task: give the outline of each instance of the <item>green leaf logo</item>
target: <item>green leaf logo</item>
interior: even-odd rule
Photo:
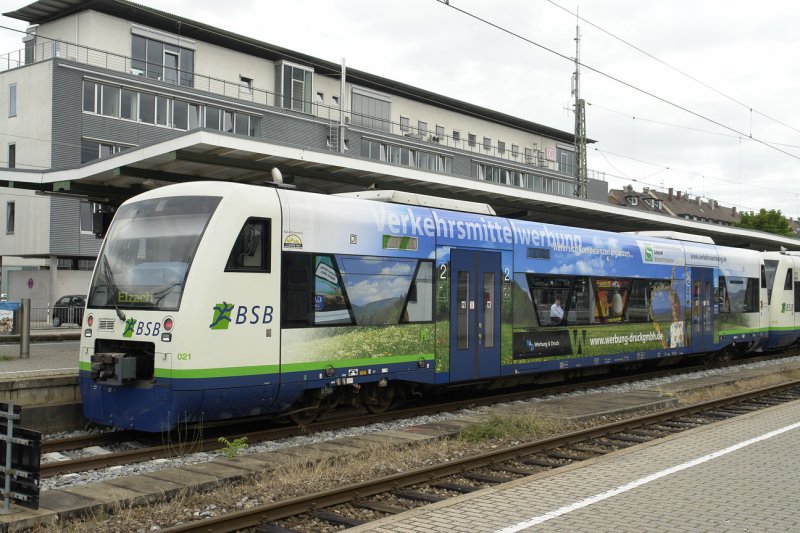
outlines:
[[[210,329],[219,330],[227,330],[231,321],[231,313],[233,309],[233,304],[228,304],[224,301],[218,304],[213,307],[213,313],[212,322],[209,327]]]
[[[129,338],[133,336],[134,331],[134,327],[138,321],[134,318],[126,319],[125,328],[123,333],[123,337]]]

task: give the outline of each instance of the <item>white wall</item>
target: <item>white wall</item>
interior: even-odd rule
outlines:
[[[70,294],[76,294],[87,295],[92,273],[91,271],[61,270],[57,271],[57,283],[51,292],[50,270],[38,270],[36,271],[15,271],[9,272],[8,296],[9,301],[17,301],[23,298],[30,298],[32,308],[42,308],[53,305],[60,297]],[[28,279],[33,280],[33,287],[28,289]],[[53,294],[51,301],[49,294]]]
[[[52,62],[45,62],[6,71],[0,73],[0,117],[3,125],[0,131],[0,167],[8,167],[8,143],[16,143],[16,167],[22,169],[31,169],[42,170],[51,167],[52,115]],[[16,116],[9,116],[9,102],[10,88],[11,84],[16,84]]]
[[[0,254],[13,256],[30,255],[49,255],[50,229],[50,200],[48,196],[37,195],[32,191],[20,189],[0,188]],[[13,234],[8,233],[6,225],[8,202],[15,202],[15,226]]]

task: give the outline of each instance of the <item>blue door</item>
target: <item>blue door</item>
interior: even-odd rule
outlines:
[[[692,337],[692,346],[695,351],[714,351],[714,314],[713,310],[714,294],[714,284],[713,280],[714,270],[710,268],[691,267],[691,281]]]
[[[451,253],[450,338],[450,382],[457,382],[498,376],[500,372],[500,311],[501,253],[495,252],[453,249]]]

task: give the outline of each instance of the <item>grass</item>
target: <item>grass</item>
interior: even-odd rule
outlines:
[[[562,429],[562,425],[552,420],[528,415],[514,415],[510,416],[493,416],[487,421],[465,427],[458,437],[467,442],[476,442],[500,439],[527,440],[533,440]]]

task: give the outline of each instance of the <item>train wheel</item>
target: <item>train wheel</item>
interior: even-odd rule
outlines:
[[[303,397],[292,406],[286,416],[294,423],[301,426],[311,424],[317,419],[320,414],[320,405],[319,400],[315,398]]]
[[[386,412],[392,404],[395,394],[395,389],[393,385],[378,386],[377,382],[363,386],[361,393],[361,401],[368,411],[374,414],[380,414]]]

